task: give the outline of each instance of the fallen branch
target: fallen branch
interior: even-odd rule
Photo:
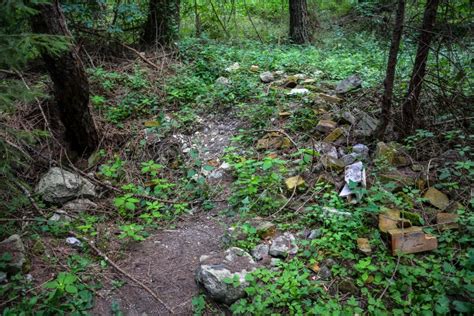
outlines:
[[[105,254],[99,249],[95,246],[93,241],[91,241],[85,237],[76,235],[74,232],[70,231],[69,233],[77,238],[83,239],[95,252],[119,272],[134,282],[141,287],[166,308],[166,310],[173,314],[172,310],[167,306],[163,300],[159,298],[157,294],[154,291],[120,267]]]

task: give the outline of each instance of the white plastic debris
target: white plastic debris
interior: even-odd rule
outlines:
[[[366,174],[365,169],[361,161],[349,165],[345,167],[345,176],[344,178],[346,183],[338,196],[352,198],[354,194],[348,185],[352,182],[356,183],[364,188],[366,187]],[[358,202],[356,201],[361,197],[357,197],[357,199],[352,201]]]
[[[225,71],[230,72],[234,72],[240,69],[240,64],[236,62],[236,63],[233,64],[225,69]]]
[[[308,89],[304,88],[294,88],[287,94],[290,95],[304,95],[309,94],[310,91]]]

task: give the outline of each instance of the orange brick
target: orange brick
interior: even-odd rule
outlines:
[[[413,226],[412,227],[400,229],[399,228],[390,230],[387,232],[391,235],[392,253],[394,256],[398,253],[403,253],[407,254],[428,251],[436,249],[438,245],[436,237],[432,235],[424,233],[421,227]]]

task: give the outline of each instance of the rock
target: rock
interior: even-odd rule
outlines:
[[[294,88],[287,94],[291,96],[296,95],[305,95],[310,93],[310,91],[308,89],[304,88]]]
[[[283,261],[281,259],[277,258],[271,258],[270,265],[270,266],[274,267],[278,267]]]
[[[354,154],[356,154],[360,160],[361,159],[368,160],[369,158],[369,149],[366,145],[362,144],[355,144],[352,149]]]
[[[21,271],[23,266],[26,261],[26,255],[24,245],[21,238],[18,234],[15,234],[0,242],[0,254],[8,253],[12,257],[6,264],[6,269],[15,272]]]
[[[327,155],[336,159],[338,158],[338,153],[336,147],[331,144],[330,144],[323,142],[316,142],[314,145],[314,150],[316,150],[321,156],[326,155]]]
[[[316,128],[317,131],[324,133],[328,133],[332,131],[337,127],[337,123],[331,120],[320,120],[317,125]]]
[[[302,83],[303,85],[310,84],[308,85],[315,83],[316,81],[316,79],[304,79]]]
[[[459,221],[459,217],[457,214],[449,213],[438,213],[436,216],[436,222],[442,230],[452,229],[456,229],[460,226],[457,223],[458,219]]]
[[[4,272],[0,271],[0,284],[6,282],[7,280],[7,274]]]
[[[402,147],[398,144],[394,143],[385,144],[384,142],[379,142],[376,146],[375,155],[375,159],[382,161],[385,161],[391,165],[397,167],[409,165],[408,159],[396,148]]]
[[[65,204],[62,208],[67,211],[75,212],[79,213],[81,212],[85,212],[94,210],[98,207],[96,203],[93,202],[88,199],[75,199]]]
[[[343,156],[340,158],[342,162],[343,162],[345,166],[352,164],[357,160],[357,154],[353,153],[349,154],[347,154]]]
[[[265,134],[262,138],[257,141],[256,148],[260,150],[263,149],[285,149],[291,147],[291,141],[285,136],[280,133],[274,132],[273,132]]]
[[[296,244],[296,240],[293,234],[286,232],[285,234],[274,239],[269,251],[269,254],[274,257],[286,258],[288,255],[292,255],[296,254],[298,250],[298,246]]]
[[[222,77],[217,78],[215,82],[217,85],[228,86],[231,84],[231,80],[225,77],[221,76]]]
[[[82,247],[82,242],[76,238],[74,237],[68,237],[66,238],[66,242],[69,246],[70,245],[74,247],[78,247],[78,248]]]
[[[225,69],[226,72],[234,72],[240,69],[240,64],[236,62],[236,63],[233,64]]]
[[[352,125],[354,125],[356,123],[356,119],[353,114],[349,111],[345,111],[344,113],[343,111],[341,118],[346,122]]]
[[[262,221],[264,222],[258,222],[255,226],[257,235],[262,239],[266,239],[270,237],[273,237],[276,233],[276,225],[271,222],[267,221]]]
[[[285,183],[288,190],[293,191],[295,188],[304,186],[305,182],[303,178],[300,176],[295,176],[285,179]]]
[[[362,82],[361,78],[357,75],[353,75],[339,82],[336,87],[336,93],[340,94],[344,94],[351,91],[352,90],[359,88],[362,86]]]
[[[355,130],[355,135],[364,137],[368,137],[372,135],[375,131],[378,125],[378,120],[374,118],[363,112],[358,114],[359,118],[359,119],[356,125]]]
[[[358,238],[357,241],[357,245],[359,250],[365,254],[369,254],[372,252],[372,248],[371,247],[368,239],[366,238]]]
[[[343,130],[340,128],[336,128],[328,135],[323,139],[323,142],[330,143],[332,143],[336,141],[339,137],[343,135]]]
[[[345,166],[342,160],[335,158],[326,154],[322,156],[320,160],[325,169],[333,170],[337,172],[342,170]]]
[[[443,193],[435,188],[434,187],[430,187],[425,193],[423,197],[423,198],[427,199],[430,204],[442,210],[446,209],[449,205],[450,204],[448,196]]]
[[[339,97],[326,94],[322,93],[320,93],[319,96],[321,98],[325,101],[329,103],[333,103],[338,104],[343,102],[343,99],[339,98]]]
[[[393,209],[385,209],[384,212],[379,214],[378,219],[379,217],[379,222],[378,226],[380,231],[387,233],[389,231],[393,229],[402,228],[406,228],[411,226],[411,222],[409,220],[403,219],[399,216],[401,216],[401,212],[399,210]]]
[[[56,210],[52,216],[48,219],[50,221],[57,222],[61,225],[65,225],[71,222],[72,220],[72,218],[66,214],[68,213],[63,210]]]
[[[321,229],[314,229],[312,230],[311,230],[307,237],[307,238],[311,240],[313,239],[320,238],[318,237],[322,236],[322,232]]]
[[[355,285],[353,280],[346,278],[347,279],[343,279],[338,285],[338,288],[340,292],[345,293],[349,293],[353,295],[353,296],[357,296],[359,292],[359,290],[356,285]]]
[[[380,182],[384,184],[390,183],[392,184],[391,188],[387,187],[390,191],[397,191],[401,189],[406,186],[415,186],[422,191],[425,185],[424,179],[418,178],[418,174],[409,173],[410,170],[393,170],[395,171],[380,174],[379,178]]]
[[[281,118],[286,118],[290,116],[291,116],[291,112],[280,112],[278,113]]]
[[[289,88],[293,88],[297,87],[298,83],[298,78],[294,76],[288,76],[285,80],[283,84],[284,87]]]
[[[270,72],[267,71],[260,74],[260,80],[264,83],[269,83],[275,80],[274,75]]]
[[[330,280],[332,276],[332,273],[330,268],[325,265],[324,265],[320,267],[318,273],[318,277],[322,280]]]
[[[407,228],[399,228],[390,230],[387,232],[391,235],[392,253],[393,255],[397,255],[399,253],[403,253],[408,254],[421,252],[428,251],[436,249],[438,245],[436,237],[432,235],[424,233],[421,227],[415,226]]]
[[[202,286],[213,300],[229,305],[246,295],[245,289],[248,285],[245,276],[256,267],[255,263],[250,254],[241,249],[236,247],[232,247],[224,252],[216,255],[211,255],[205,258],[200,264],[195,273],[195,278],[198,284]],[[230,284],[226,280],[232,280],[238,278],[238,285]]]
[[[254,72],[258,72],[259,68],[259,66],[257,65],[251,65],[250,70],[250,71]]]
[[[41,195],[46,202],[57,203],[61,204],[79,197],[85,197],[92,198],[97,196],[94,185],[86,179],[78,175],[54,166],[41,178],[35,190],[37,194]]]
[[[256,246],[251,252],[252,257],[257,261],[259,261],[265,258],[269,255],[269,246],[266,244],[260,244]]]

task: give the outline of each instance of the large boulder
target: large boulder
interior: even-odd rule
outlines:
[[[251,255],[241,249],[236,247],[232,247],[223,253],[213,255],[203,256],[200,259],[200,265],[195,273],[195,278],[198,284],[202,286],[213,300],[229,305],[246,296],[245,288],[249,285],[244,276],[256,268],[256,264]],[[238,282],[228,282],[237,278]]]
[[[78,175],[57,167],[53,167],[41,178],[35,190],[36,193],[42,196],[45,201],[57,204],[62,204],[68,201],[78,198],[91,198],[96,197],[95,186],[88,180]]]
[[[7,260],[6,267],[7,270],[16,272],[21,270],[23,266],[26,261],[25,250],[24,245],[19,235],[15,234],[0,242],[0,255],[9,254],[9,259]]]

